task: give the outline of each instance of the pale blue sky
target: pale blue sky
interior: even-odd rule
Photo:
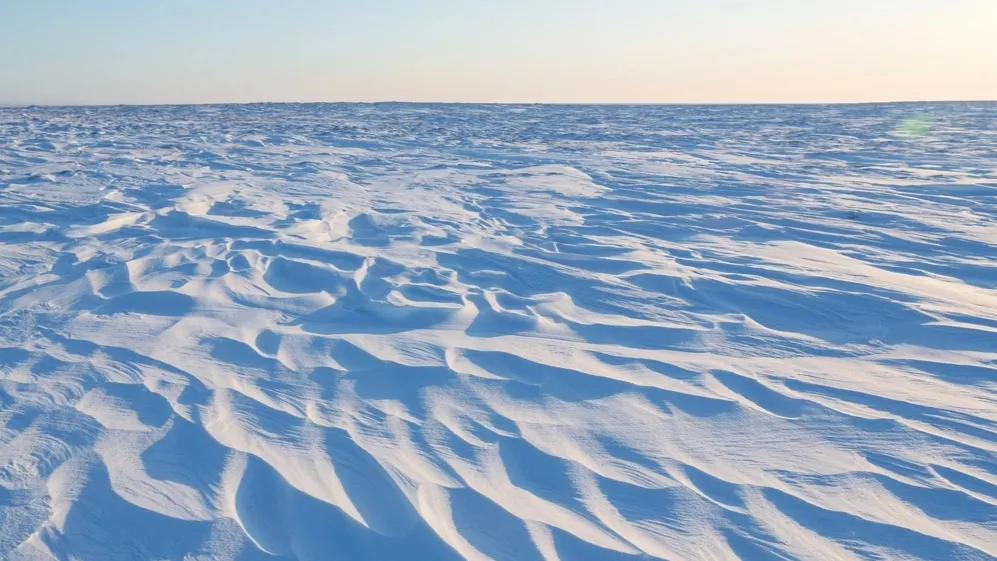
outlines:
[[[274,101],[353,101],[706,102],[797,102],[956,99],[997,99],[997,0],[204,0],[0,0],[0,103],[168,103]]]

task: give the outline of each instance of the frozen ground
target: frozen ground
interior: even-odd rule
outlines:
[[[447,560],[994,559],[997,554],[997,104],[944,104],[836,107],[671,107],[275,106],[0,110],[0,559]]]

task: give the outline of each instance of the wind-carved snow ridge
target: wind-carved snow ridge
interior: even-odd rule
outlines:
[[[997,546],[997,104],[939,104],[829,107],[520,107],[404,105],[311,105],[0,110],[0,558],[15,560],[558,560],[995,559]],[[909,118],[931,124],[910,133]]]

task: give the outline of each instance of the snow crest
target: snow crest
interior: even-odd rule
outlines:
[[[171,560],[459,559],[532,560],[995,559],[997,547],[997,104],[952,104],[803,107],[505,107],[390,104],[0,109],[0,559]],[[931,124],[914,136],[902,127],[912,117]]]

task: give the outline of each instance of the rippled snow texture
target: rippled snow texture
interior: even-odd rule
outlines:
[[[45,109],[0,108],[0,559],[564,560],[995,559],[997,544],[997,104],[964,104],[801,107],[504,107],[388,104]]]

